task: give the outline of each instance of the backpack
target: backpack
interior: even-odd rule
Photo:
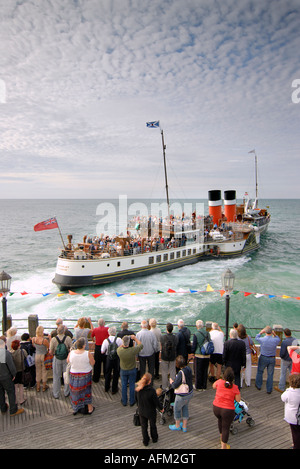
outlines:
[[[55,357],[60,360],[63,360],[67,358],[68,354],[68,350],[64,342],[66,338],[66,336],[63,337],[62,341],[56,336],[58,343],[55,353]]]
[[[201,331],[199,331],[205,338],[205,339],[201,347],[201,354],[204,355],[209,355],[213,353],[214,351],[214,345],[212,341],[211,342],[210,337],[209,335],[205,336],[204,335]]]
[[[173,361],[175,358],[175,352],[174,341],[172,338],[173,336],[169,335],[171,336],[167,336],[167,340],[163,343],[163,359],[166,361]]]
[[[113,342],[111,342],[107,339],[105,340],[108,340],[108,348],[107,355],[109,359],[113,360],[117,358],[118,357],[117,352],[118,347],[119,347],[117,343],[116,344],[117,336],[115,336],[115,338]]]

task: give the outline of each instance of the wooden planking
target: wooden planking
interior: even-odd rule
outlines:
[[[24,391],[27,401],[24,406],[26,412],[16,417],[10,417],[8,413],[0,415],[0,429],[1,433],[0,448],[41,449],[77,448],[88,449],[143,449],[148,450],[207,449],[220,449],[217,421],[213,414],[212,405],[215,393],[209,382],[207,391],[201,392],[195,391],[189,407],[190,415],[187,433],[179,432],[172,432],[167,426],[173,422],[173,417],[166,417],[166,425],[157,424],[159,439],[155,445],[151,440],[147,448],[143,447],[140,427],[133,426],[133,417],[136,407],[123,407],[120,402],[121,396],[120,390],[116,395],[104,392],[103,379],[98,383],[93,385],[93,402],[96,408],[95,412],[90,416],[84,416],[80,414],[73,416],[69,398],[54,399],[51,392],[52,382],[48,391],[38,393],[34,390]],[[255,421],[255,426],[251,428],[246,424],[246,418],[240,423],[234,423],[238,430],[236,435],[230,435],[229,443],[232,449],[272,449],[289,448],[291,444],[291,438],[289,426],[284,422],[283,417],[284,406],[280,398],[280,394],[275,391],[269,396],[265,390],[265,384],[261,391],[257,391],[252,380],[252,387],[242,389],[242,398],[249,404],[249,413]],[[159,387],[160,381],[155,381],[155,387]]]

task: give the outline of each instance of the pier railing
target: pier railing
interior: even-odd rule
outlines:
[[[11,315],[7,315],[7,328],[11,328],[13,324],[18,330],[20,336],[21,331],[29,333],[30,337],[34,337],[37,325],[42,325],[47,333],[49,333],[56,328],[56,319],[39,318],[37,314],[32,314],[27,317],[29,318],[17,318],[12,319]],[[254,340],[257,334],[264,326],[258,328],[256,327],[249,327],[244,325],[249,336]],[[128,320],[126,319],[130,330],[137,332],[140,330],[140,325],[141,321]],[[68,328],[72,330],[76,324],[78,319],[72,318],[62,318],[63,322]],[[106,326],[116,326],[120,331],[123,321],[105,319]],[[273,325],[273,329],[282,341],[284,327],[280,325]],[[190,324],[186,323],[185,326],[191,330],[192,337],[197,330],[195,324]],[[157,322],[157,327],[164,333],[166,330],[166,323],[162,322]],[[211,331],[213,321],[206,321],[205,325],[206,330]],[[290,328],[292,333],[299,336],[300,330]],[[97,327],[97,320],[93,320],[94,327]],[[225,331],[225,326],[220,325],[221,329]],[[87,322],[85,327],[90,327],[89,323]],[[174,327],[176,330],[176,326],[174,323]],[[3,330],[3,323],[2,325],[2,332]]]

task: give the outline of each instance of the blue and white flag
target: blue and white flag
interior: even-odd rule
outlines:
[[[146,126],[152,128],[159,128],[159,121],[154,121],[150,122],[146,122]]]

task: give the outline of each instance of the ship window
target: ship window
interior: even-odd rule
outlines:
[[[182,256],[186,256],[186,250],[183,250],[182,252]]]
[[[191,249],[188,249],[188,255],[191,255]]]
[[[154,262],[154,257],[152,256],[150,257],[149,258],[148,263],[151,264],[155,263]]]
[[[134,264],[134,260],[132,258],[131,262],[132,266]]]
[[[163,259],[165,261],[169,260],[168,259],[168,254],[164,254]]]
[[[196,249],[194,247],[193,251],[193,254],[196,254]]]
[[[179,251],[176,252],[176,257],[179,258],[180,258],[181,254],[181,252]]]
[[[174,252],[173,252],[171,253],[170,254],[170,260],[174,259]]]
[[[107,267],[111,266],[109,265],[111,264],[107,264]]]
[[[117,263],[118,268],[119,266],[120,268],[121,263],[119,260]]]
[[[156,256],[156,262],[159,262],[157,263],[161,262],[161,255],[157,255],[159,256]]]

